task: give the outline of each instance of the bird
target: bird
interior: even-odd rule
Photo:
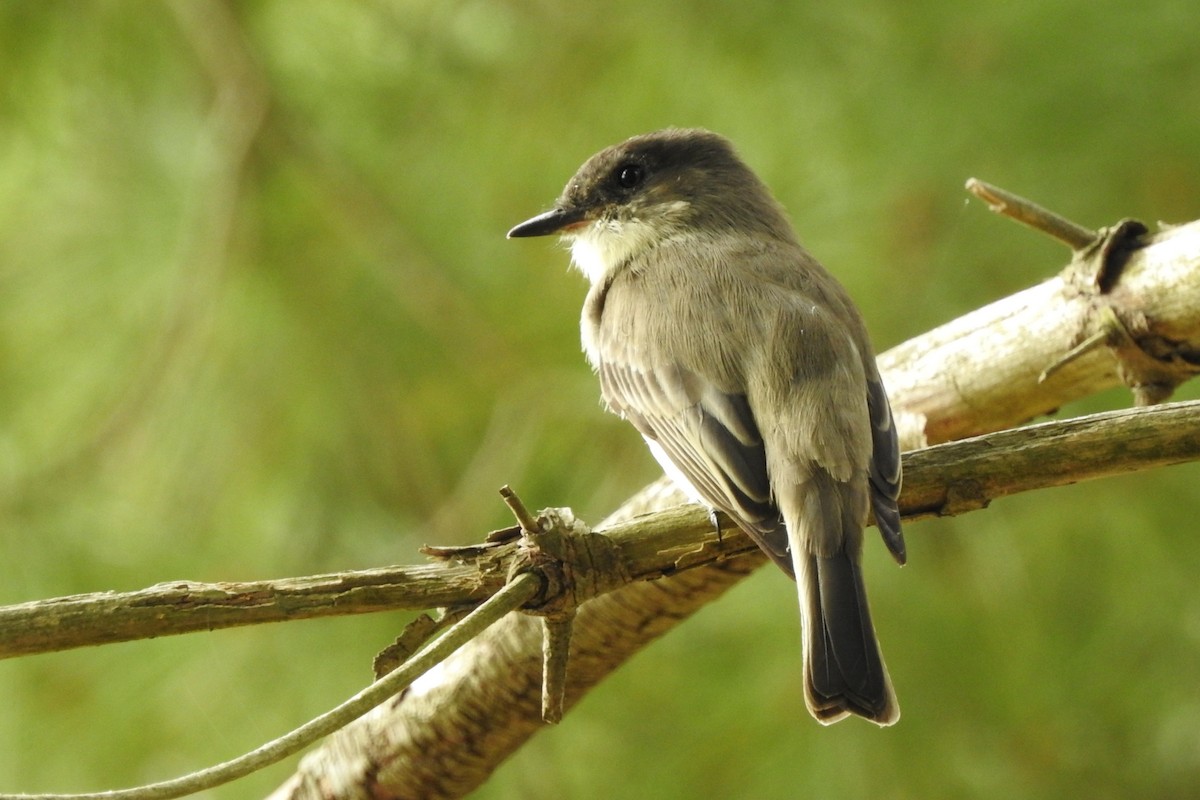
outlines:
[[[829,725],[853,714],[885,727],[899,720],[899,707],[871,620],[861,564],[863,534],[871,509],[888,551],[903,566],[906,554],[897,502],[901,484],[901,460],[895,424],[863,319],[841,284],[801,245],[781,205],[724,136],[699,128],[671,128],[633,137],[597,152],[576,171],[550,209],[510,229],[509,239],[557,234],[570,246],[571,260],[590,282],[581,317],[582,349],[599,378],[604,405],[636,427],[663,469],[690,498],[724,514],[797,583],[800,609],[805,704],[817,721]]]

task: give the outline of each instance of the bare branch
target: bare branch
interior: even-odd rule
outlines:
[[[963,316],[881,354],[879,361],[905,450],[1011,427],[1052,412],[1071,401],[1123,383],[1130,387],[1173,387],[1195,374],[1200,366],[1200,222],[1194,222],[1140,238],[1132,250],[1121,250],[1118,268],[1103,247],[1094,254],[1105,263],[1074,260],[1056,277]],[[1097,334],[1105,346],[1088,348],[1067,361],[1063,357]]]
[[[531,616],[511,615],[426,676],[403,697],[346,728],[304,761],[300,771],[274,797],[307,797],[326,769],[355,772],[360,790],[370,781],[371,796],[458,797],[473,788],[547,719],[556,719],[614,667],[756,568],[763,560],[741,533],[731,529],[718,539],[704,510],[688,506],[673,508],[679,497],[658,484],[643,491],[593,533],[586,531],[548,544],[563,566],[562,587],[570,601],[544,611],[556,626],[584,599],[572,626],[569,672],[562,675],[563,630],[553,630],[552,674],[543,690],[543,628]],[[1010,427],[1102,388],[1125,382],[1141,403],[1158,400],[1200,368],[1200,222],[1148,236],[1137,223],[1124,223],[1096,234],[1058,277],[968,315],[887,352],[880,359],[906,449]],[[428,550],[441,559],[435,564],[242,584],[169,583],[132,593],[83,595],[0,608],[0,657],[204,629],[349,613],[476,604],[501,588],[521,545],[501,538],[479,546]],[[963,513],[1015,492],[1200,458],[1199,404],[1185,403],[1048,423],[905,454],[904,517]],[[537,522],[512,495],[509,503],[526,529]]]
[[[964,187],[977,197],[986,202],[990,209],[1043,232],[1064,243],[1075,251],[1081,250],[1094,242],[1098,234],[1022,197],[975,178],[969,178]]]
[[[239,757],[177,778],[127,789],[73,794],[0,794],[0,800],[172,800],[225,784],[271,765],[295,753],[319,739],[338,730],[402,690],[505,615],[520,607],[540,591],[541,579],[534,573],[525,573],[515,577],[499,591],[392,672],[382,677],[335,708],[322,714],[300,727]]]
[[[276,580],[236,583],[165,582],[132,593],[102,592],[29,602],[0,608],[0,658],[183,633],[270,622],[403,609],[421,609],[481,602],[503,585],[505,572],[490,574],[475,565],[444,563],[433,565],[404,566]]]
[[[1200,353],[1200,223],[1194,222],[1114,248],[1097,247],[1096,261],[1074,260],[1058,277],[965,316],[883,354],[879,360],[907,450],[1011,427],[1049,412],[1070,401],[1123,382],[1135,390],[1148,381],[1171,387],[1195,373]],[[539,717],[541,635],[535,620],[512,614],[421,680],[421,690],[376,711],[339,733],[303,760],[297,773],[271,799],[354,797],[461,797],[482,783],[497,765],[542,727]],[[644,646],[736,583],[764,560],[752,554],[647,582],[634,583],[581,606],[575,622],[566,698],[568,709],[588,689]],[[964,479],[955,491],[928,500],[941,514],[983,505],[989,487]],[[645,489],[601,527],[678,500],[661,482]],[[1109,308],[1129,334],[1128,340],[1104,338],[1105,347],[1091,347],[1052,370],[1046,370],[1106,325],[1103,310]],[[906,462],[905,506],[915,499],[921,454]],[[986,479],[992,466],[990,440],[979,440],[971,458]],[[330,793],[321,775],[340,774],[346,793]],[[1173,409],[1191,415],[1190,405]],[[1059,475],[1071,481],[1069,469]]]
[[[484,558],[240,584],[165,583],[130,593],[107,592],[31,602],[0,608],[0,657],[265,622],[393,610],[470,605],[492,595],[504,585],[517,549],[513,544],[487,548]],[[905,486],[900,509],[905,520],[933,515],[946,516],[980,508],[998,498],[1025,491],[1200,459],[1200,401],[1090,415],[1001,432],[904,454]],[[696,506],[679,506],[597,528],[612,559],[592,559],[589,568],[607,570],[608,576],[584,580],[572,589],[577,599],[591,599],[630,582],[653,579],[754,552],[756,546],[736,528],[725,528],[718,539],[706,511]]]

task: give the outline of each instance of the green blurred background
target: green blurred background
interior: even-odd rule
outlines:
[[[730,136],[791,212],[804,240],[858,298],[880,350],[1055,272],[1067,251],[966,201],[962,181],[978,175],[1096,227],[1127,216],[1180,222],[1200,217],[1200,7],[1192,0],[966,4],[937,0],[829,4],[412,0],[130,3],[5,0],[0,18],[0,603],[184,579],[258,579],[418,561],[421,542],[466,543],[509,521],[494,490],[511,482],[531,506],[566,505],[595,521],[658,473],[634,431],[602,412],[576,333],[584,283],[550,241],[505,242],[507,227],[545,208],[580,162],[603,145],[666,125],[703,125]],[[1199,466],[1016,497],[960,519],[909,526],[910,566],[897,571],[873,542],[868,556],[873,605],[905,719],[887,732],[854,721],[824,730],[804,713],[793,587],[766,569],[641,655],[499,770],[477,798],[642,797],[1179,797],[1200,792]],[[371,657],[406,621],[399,614],[201,634],[0,662],[0,791],[102,789],[163,778],[237,754],[333,705],[368,681]],[[206,797],[260,797],[289,775],[295,760]],[[1129,404],[1118,390],[1064,410],[1069,414]]]

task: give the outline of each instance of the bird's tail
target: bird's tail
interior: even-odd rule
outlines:
[[[832,724],[852,713],[882,726],[891,725],[899,719],[899,708],[870,618],[860,564],[856,553],[843,552],[826,557],[804,553],[793,553],[800,599],[804,644],[805,698],[810,713],[823,724]]]

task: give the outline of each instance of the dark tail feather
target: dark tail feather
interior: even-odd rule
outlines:
[[[861,716],[882,726],[891,725],[899,719],[899,709],[870,618],[860,566],[850,555],[844,553],[829,557],[808,556],[797,560],[801,566],[797,579],[801,589],[802,622],[804,631],[806,704],[814,717],[824,724],[831,724],[850,714]]]

